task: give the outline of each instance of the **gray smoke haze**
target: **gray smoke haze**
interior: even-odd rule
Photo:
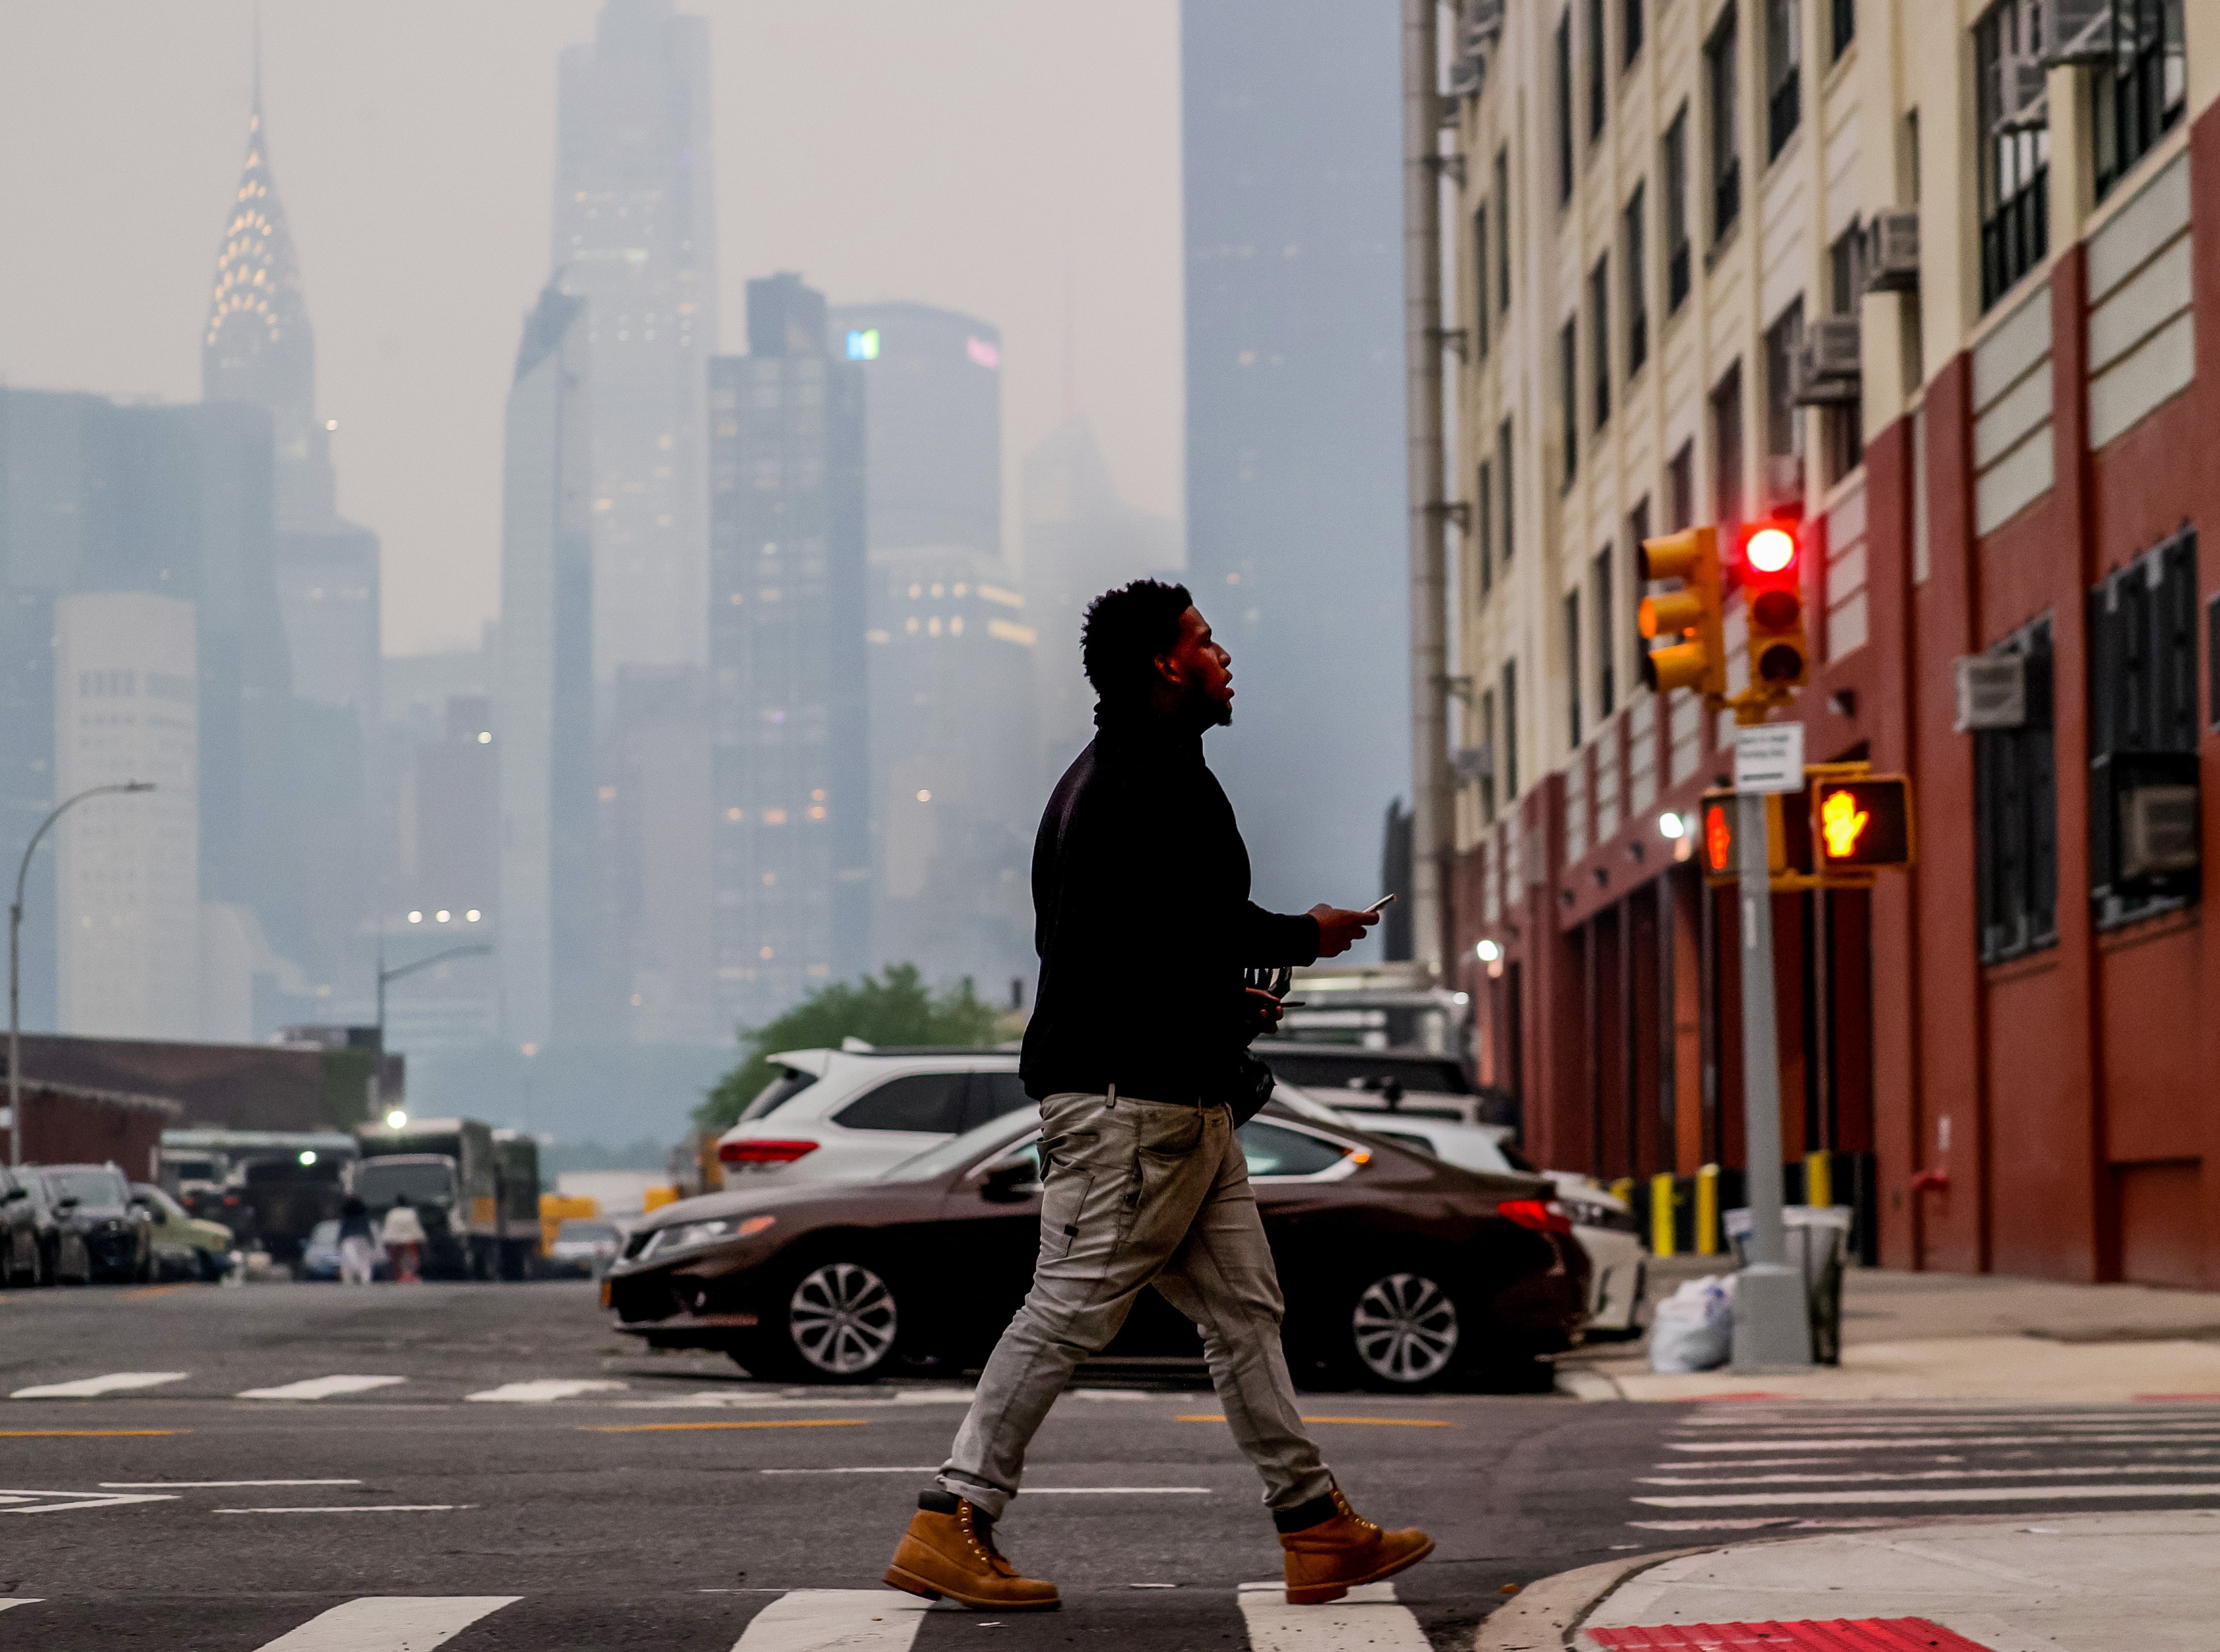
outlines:
[[[1076,390],[1129,502],[1175,518],[1182,502],[1179,48],[1176,0],[1124,0],[1107,8],[1011,0],[736,0],[681,5],[711,19],[723,348],[737,351],[748,278],[793,268],[838,302],[902,297],[967,310],[1001,327],[1007,474],[1064,414],[1066,292],[1076,323]],[[502,413],[521,318],[547,275],[556,54],[593,34],[593,0],[269,0],[263,7],[263,91],[271,160],[296,241],[318,352],[320,411],[334,420],[340,509],[383,536],[385,651],[397,654],[474,643],[497,604]],[[253,34],[251,0],[92,0],[0,10],[0,382],[132,398],[196,399],[208,284],[245,145]]]

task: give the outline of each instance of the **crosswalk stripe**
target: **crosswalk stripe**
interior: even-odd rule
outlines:
[[[175,1372],[121,1372],[57,1383],[30,1387],[14,1391],[9,1397],[19,1400],[97,1397],[109,1393],[150,1387],[184,1380],[191,1374]]]
[[[371,1597],[357,1598],[327,1610],[259,1649],[259,1652],[427,1652],[476,1622],[522,1597]]]
[[[1742,1476],[1647,1476],[1637,1479],[1637,1484],[1687,1487],[1786,1483],[1841,1484],[1870,1482],[1899,1482],[2114,1475],[2130,1474],[2211,1474],[2214,1466],[2209,1463],[2183,1464],[2124,1462],[2102,1465],[2038,1468],[1937,1469],[1893,1473],[1876,1472],[1839,1474],[1773,1474]]]
[[[1713,1496],[1640,1496],[1631,1500],[1653,1506],[1694,1508],[1768,1506],[1935,1502],[2013,1502],[2031,1499],[2088,1499],[2114,1498],[2178,1498],[2220,1496],[2220,1484],[2179,1486],[2117,1484],[2101,1486],[2041,1487],[1968,1487],[1955,1490],[1896,1488],[1831,1492],[1741,1493]]]
[[[2203,1439],[2220,1440],[2220,1432],[2185,1435],[2140,1431],[2071,1434],[2036,1433],[1968,1437],[1956,1436],[1799,1438],[1775,1443],[1759,1440],[1667,1442],[1667,1449],[1685,1452],[1762,1451],[1770,1448],[1783,1450],[1811,1451],[1886,1450],[1924,1447],[1951,1447],[2104,1443],[2149,1443]]]
[[[795,1590],[775,1599],[749,1624],[732,1652],[907,1652],[915,1639],[929,1602],[889,1588],[874,1590]]]
[[[465,1400],[518,1403],[543,1403],[592,1393],[626,1389],[628,1385],[620,1381],[546,1379],[507,1383],[493,1388],[466,1394]]]
[[[1357,1586],[1339,1601],[1322,1605],[1291,1605],[1286,1600],[1284,1581],[1273,1580],[1243,1585],[1238,1595],[1252,1652],[1431,1652],[1431,1643],[1412,1611],[1397,1601],[1392,1581]]]
[[[319,1400],[342,1394],[366,1392],[406,1382],[408,1379],[400,1376],[334,1375],[272,1387],[253,1388],[239,1393],[235,1397],[244,1400]]]

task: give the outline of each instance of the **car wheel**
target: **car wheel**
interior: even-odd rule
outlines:
[[[885,1279],[871,1269],[854,1261],[833,1260],[813,1264],[795,1278],[776,1325],[734,1356],[758,1375],[776,1375],[809,1381],[845,1383],[867,1381],[882,1375],[894,1364],[901,1329],[896,1294]],[[770,1374],[757,1368],[759,1363],[771,1367]]]
[[[1357,1375],[1367,1386],[1387,1390],[1416,1390],[1431,1385],[1452,1369],[1464,1347],[1465,1327],[1453,1294],[1424,1268],[1380,1275],[1355,1292],[1346,1324],[1349,1349]]]

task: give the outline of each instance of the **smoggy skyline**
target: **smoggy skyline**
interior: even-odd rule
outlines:
[[[1071,384],[1130,502],[1176,518],[1182,494],[1177,0],[1129,0],[1112,12],[993,0],[945,0],[928,9],[872,0],[832,9],[694,1],[711,34],[722,351],[738,352],[746,280],[792,268],[839,303],[906,298],[976,313],[1002,330],[1007,475],[1064,416],[1066,316],[1071,317]],[[548,275],[557,53],[592,34],[596,0],[271,1],[263,7],[263,98],[273,173],[294,230],[316,345],[319,413],[340,422],[333,439],[340,511],[382,535],[385,651],[398,654],[473,644],[498,604],[502,415],[521,320]],[[17,231],[0,244],[0,383],[135,399],[196,400],[209,279],[245,144],[253,70],[251,0],[122,0],[95,8],[12,9],[0,22],[0,207]]]

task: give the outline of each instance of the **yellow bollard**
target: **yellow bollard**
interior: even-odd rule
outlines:
[[[1661,1172],[1651,1177],[1651,1250],[1658,1256],[1669,1256],[1675,1253],[1674,1201],[1676,1180],[1671,1172]]]
[[[1809,1206],[1830,1207],[1833,1203],[1831,1186],[1831,1155],[1824,1151],[1808,1152],[1805,1159],[1805,1201]]]
[[[1718,1187],[1719,1168],[1715,1163],[1700,1167],[1696,1176],[1694,1236],[1694,1250],[1697,1254],[1709,1256],[1718,1254],[1719,1225]]]
[[[1622,1177],[1615,1180],[1607,1185],[1607,1191],[1624,1202],[1631,1204],[1634,1185],[1632,1178]]]

